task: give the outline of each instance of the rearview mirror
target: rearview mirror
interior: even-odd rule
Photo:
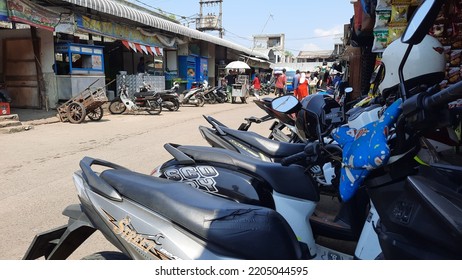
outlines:
[[[278,112],[289,114],[299,111],[301,107],[301,105],[297,98],[292,95],[287,95],[276,98],[271,102],[273,110],[277,111]]]
[[[401,40],[403,43],[415,45],[420,43],[433,25],[435,20],[438,15],[445,0],[425,0],[417,9],[410,20],[406,29],[401,38]]]

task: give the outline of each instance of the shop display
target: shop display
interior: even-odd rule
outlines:
[[[412,0],[378,0],[375,12],[374,39],[372,50],[375,53],[380,53],[384,51],[388,45],[401,36],[406,28],[410,16],[415,9],[420,3],[422,1]]]
[[[462,63],[462,18],[461,12],[462,8],[462,1],[456,0],[446,1],[430,33],[442,43],[446,59],[446,76],[440,86],[445,87],[458,82],[462,79],[461,65]]]

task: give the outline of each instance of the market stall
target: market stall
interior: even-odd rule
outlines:
[[[70,100],[75,94],[83,91],[91,84],[95,87],[105,87],[104,59],[103,48],[102,46],[89,45],[72,43],[61,43],[55,45],[55,59],[54,70],[56,75],[58,98],[60,100]]]
[[[242,103],[246,103],[246,100],[249,94],[250,85],[249,76],[244,74],[241,74],[237,76],[236,83],[232,85],[232,93],[231,91],[233,103],[235,101],[236,97],[240,97]],[[225,67],[225,68],[229,70],[234,70],[241,71],[246,69],[250,69],[250,65],[249,67],[245,62],[241,61],[234,61],[230,63]]]

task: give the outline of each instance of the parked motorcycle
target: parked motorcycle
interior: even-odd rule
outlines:
[[[184,91],[183,92],[180,96],[180,104],[183,105],[194,105],[197,107],[203,107],[205,103],[205,99],[203,95],[203,86],[200,85]]]
[[[217,102],[222,103],[228,102],[228,97],[226,92],[226,88],[221,87],[223,86],[217,86],[213,91],[213,92],[216,96],[216,98]]]
[[[162,107],[170,111],[178,111],[180,104],[179,97],[177,91],[179,87],[179,83],[175,82],[170,90],[160,91],[157,92],[160,96],[162,99]],[[152,87],[148,84],[144,82],[143,81],[143,85],[140,89],[140,92],[150,92]]]
[[[80,169],[73,177],[80,201],[79,205],[70,206],[63,212],[70,219],[66,225],[37,235],[23,259],[35,259],[43,256],[47,259],[65,259],[98,229],[120,251],[107,254],[108,258],[153,259],[332,259],[353,258],[314,243],[313,233],[307,219],[315,209],[319,195],[313,184],[305,185],[309,180],[300,165],[291,165],[301,154],[289,158],[282,177],[275,167],[280,165],[259,161],[249,157],[217,159],[225,163],[254,172],[244,180],[229,170],[223,174],[236,182],[228,190],[216,191],[214,179],[219,174],[217,169],[208,165],[208,161],[217,160],[216,156],[192,151],[200,160],[196,168],[188,167],[196,161],[171,145],[166,145],[182,168],[166,173],[170,177],[183,180],[186,184],[136,173],[113,163],[86,157],[80,162]],[[462,81],[440,92],[435,87],[409,96],[402,75],[406,54],[400,67],[401,97],[387,107],[380,119],[350,135],[351,128],[346,127],[342,162],[341,195],[350,201],[365,187],[370,194],[372,210],[365,222],[355,252],[356,258],[391,258],[462,259],[462,231],[461,227],[462,205],[459,183],[451,181],[460,177],[460,169],[451,165],[416,167],[414,159],[420,149],[418,143],[421,133],[444,125],[441,117],[447,109],[447,103],[462,97]],[[418,9],[403,36],[403,41],[409,44],[408,52],[421,41],[440,10],[443,0],[426,0]],[[300,105],[294,97],[284,96],[273,101],[273,106],[282,112],[288,112]],[[317,156],[317,149],[309,142],[303,156]],[[269,207],[255,206],[255,202],[270,203],[274,201],[276,211]],[[360,162],[371,154],[374,164],[365,165]],[[270,190],[261,177],[267,178],[275,189]],[[105,168],[101,173],[92,169],[93,165]],[[292,183],[283,187],[288,178]],[[381,146],[376,154],[375,144]],[[232,152],[217,148],[226,154]],[[235,201],[247,201],[253,203],[240,203]]]
[[[121,114],[127,110],[134,112],[145,111],[152,115],[159,115],[162,111],[162,99],[159,94],[153,91],[143,92],[136,92],[133,98],[130,98],[128,91],[128,87],[125,81],[125,76],[123,76],[123,81],[119,87],[118,94],[116,98],[110,102],[109,107],[109,111],[113,114]]]
[[[217,96],[214,91],[215,91],[217,87],[212,87],[208,86],[208,83],[207,83],[203,85],[203,90],[202,95],[204,98],[206,103],[211,104],[215,104],[219,101],[217,101]]]

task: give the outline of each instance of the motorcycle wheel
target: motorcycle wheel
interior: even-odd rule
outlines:
[[[80,260],[130,260],[130,258],[124,254],[120,252],[104,251],[102,252],[94,253],[94,254],[87,256],[84,257]]]
[[[162,111],[162,107],[161,105],[154,102],[150,102],[148,101],[146,105],[148,109],[145,110],[151,115],[159,115]]]
[[[101,106],[94,109],[94,110],[87,113],[88,118],[93,121],[98,121],[102,119],[103,115],[103,109]]]
[[[196,96],[197,103],[195,104],[197,108],[198,107],[203,107],[205,103],[205,101],[204,97],[200,96]]]
[[[209,100],[209,104],[216,104],[217,103],[216,96],[212,94],[211,93]]]
[[[170,111],[178,111],[180,106],[180,102],[177,100],[173,100],[172,103],[174,104],[173,108],[170,109]]]
[[[72,102],[67,108],[67,117],[70,123],[77,124],[82,123],[85,118],[86,114],[86,110],[84,105],[78,102]]]
[[[109,110],[111,113],[112,114],[121,114],[126,111],[126,107],[120,99],[112,100],[109,106]]]

